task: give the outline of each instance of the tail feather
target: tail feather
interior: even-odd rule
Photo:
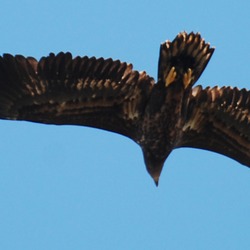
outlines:
[[[191,86],[196,82],[202,73],[210,59],[214,51],[214,48],[211,48],[209,43],[205,43],[204,39],[202,39],[199,33],[193,33],[188,34],[185,32],[180,32],[172,42],[167,41],[161,45],[160,50],[159,64],[158,73],[158,81],[164,81],[168,75],[172,67],[175,67],[176,72],[178,77],[183,77],[191,68],[192,74],[192,81],[190,82]]]

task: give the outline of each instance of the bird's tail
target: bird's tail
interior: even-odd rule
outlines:
[[[184,78],[184,86],[185,84],[185,78],[188,78],[188,85],[191,86],[196,82],[202,73],[210,59],[214,51],[214,48],[211,48],[209,43],[206,43],[201,37],[199,33],[193,33],[188,34],[185,32],[180,32],[172,42],[168,41],[162,44],[160,48],[160,52],[158,74],[158,80],[163,82],[171,80],[171,77],[176,78],[180,77]]]

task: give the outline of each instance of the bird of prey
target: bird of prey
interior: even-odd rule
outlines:
[[[132,65],[116,60],[91,57],[74,57],[69,53],[51,54],[47,57],[43,57],[38,61],[31,57],[6,54],[0,57],[0,119],[22,120],[48,124],[66,125],[82,125],[111,131],[128,137],[134,141],[141,147],[147,170],[157,185],[164,162],[173,149],[183,147],[193,147],[213,151],[229,157],[250,168],[250,92],[245,89],[241,89],[229,87],[209,87],[193,86],[204,70],[214,51],[202,38],[199,33],[193,33],[180,32],[172,42],[167,41],[160,45],[160,52],[157,81],[143,72],[139,72],[132,69]]]

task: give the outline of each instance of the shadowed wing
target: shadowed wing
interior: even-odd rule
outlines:
[[[70,53],[60,53],[57,55],[51,54],[47,57],[43,57],[39,62],[32,58],[26,58],[22,56],[14,56],[7,54],[0,58],[0,119],[25,120],[49,124],[68,124],[89,126],[107,130],[122,134],[136,140],[136,131],[137,125],[141,118],[149,95],[154,83],[153,79],[147,76],[145,72],[140,73],[132,70],[132,65],[110,59],[81,57],[77,57],[73,59]]]
[[[193,89],[189,100],[187,116],[185,124],[183,128],[183,135],[177,147],[191,147],[204,149],[216,152],[227,156],[234,159],[250,168],[250,132],[249,128],[250,118],[250,92],[245,89],[240,90],[236,88],[226,87],[219,88],[218,87],[202,89],[200,85]]]

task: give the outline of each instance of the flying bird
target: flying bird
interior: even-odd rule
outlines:
[[[51,54],[47,57],[43,57],[38,61],[31,57],[6,54],[0,57],[0,119],[22,120],[47,124],[66,125],[82,125],[106,130],[126,136],[133,140],[141,147],[147,170],[157,185],[165,161],[173,149],[184,147],[198,148],[213,151],[229,157],[250,168],[250,92],[245,89],[241,89],[230,87],[209,87],[193,86],[204,70],[214,51],[204,40],[199,33],[193,33],[180,32],[173,41],[167,41],[161,44],[158,68],[158,77],[157,82],[145,72],[140,72],[133,70],[132,65],[118,60],[89,57],[74,57],[69,53]]]

